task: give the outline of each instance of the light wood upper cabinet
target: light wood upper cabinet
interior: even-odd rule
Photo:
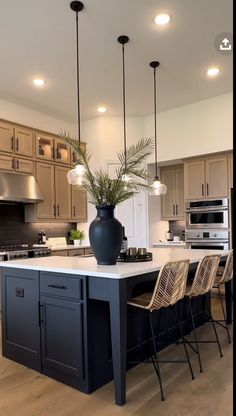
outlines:
[[[77,158],[75,151],[71,148],[71,163],[72,165],[76,165],[78,161]],[[86,143],[82,142],[81,141],[80,146],[83,149],[87,148],[86,147]]]
[[[33,157],[33,132],[30,130],[22,128],[15,128],[15,153],[18,155]]]
[[[13,153],[14,149],[14,127],[9,124],[4,122],[0,122],[0,151],[2,152]]]
[[[37,132],[35,134],[35,152],[36,158],[47,160],[49,161],[54,159],[54,137],[44,134]]]
[[[227,160],[227,156],[221,156],[223,157],[218,157],[206,160],[205,164],[206,184],[206,197],[209,198],[215,197],[219,197],[219,198],[228,196],[228,175]]]
[[[73,220],[80,222],[86,222],[87,220],[87,192],[82,188],[78,186],[72,186],[72,192],[71,190],[72,196],[72,203],[71,207],[72,211],[71,216]]]
[[[67,164],[70,164],[70,160],[71,158],[70,154],[71,154],[70,146],[66,144],[63,140],[57,139],[55,139],[55,145],[54,143],[55,149],[55,161]]]
[[[161,182],[167,186],[167,193],[161,197],[162,199],[162,220],[179,220],[184,219],[184,185],[183,181],[184,177],[183,170],[183,165],[178,166],[173,166],[165,167],[161,168]]]
[[[43,202],[37,203],[37,219],[51,219],[55,218],[55,198],[54,194],[55,194],[54,190],[55,186],[54,181],[54,166],[46,163],[36,162],[36,179],[40,190],[43,196]]]
[[[34,172],[34,164],[32,160],[27,159],[17,158],[10,156],[0,154],[0,169],[6,171],[16,172],[20,173],[33,174]]]
[[[185,194],[185,200],[221,198],[228,196],[228,166],[227,155],[219,156],[211,157],[204,159],[200,159],[188,161],[184,162],[184,172]]]
[[[67,220],[71,218],[71,188],[68,183],[67,179],[67,175],[68,169],[64,167],[59,166],[55,166],[55,190],[56,212],[56,218],[60,219],[64,219]]]
[[[18,127],[14,127],[9,124],[4,122],[0,122],[0,152],[14,153],[17,155],[25,156],[29,157],[33,157],[33,132],[29,129]]]

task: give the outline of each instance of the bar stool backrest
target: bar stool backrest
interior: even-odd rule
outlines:
[[[180,299],[184,297],[185,292],[188,273],[189,265],[189,259],[184,259],[184,260],[169,262],[164,265],[161,269],[158,275],[156,284],[153,293],[151,300],[147,308],[150,310],[159,309],[162,307],[167,307],[176,303]]]
[[[187,296],[197,296],[206,294],[212,287],[214,283],[219,263],[221,256],[219,255],[207,255],[199,262],[194,278],[190,291],[187,294]]]
[[[233,250],[230,250],[229,254],[228,254],[225,266],[223,272],[222,276],[219,280],[218,278],[217,281],[218,284],[225,283],[230,280],[232,279],[233,275]]]

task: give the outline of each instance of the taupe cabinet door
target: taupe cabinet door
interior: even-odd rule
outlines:
[[[15,158],[11,156],[7,156],[3,155],[0,154],[0,169],[3,170],[16,172],[20,173],[24,173],[33,174],[34,169],[34,165],[32,160],[25,159],[19,158]]]
[[[227,197],[228,193],[228,177],[227,172],[227,157],[222,157],[220,158],[215,158],[206,160],[206,197],[212,198],[213,197]]]
[[[83,222],[87,221],[87,195],[86,191],[82,188],[78,186],[72,186],[72,209],[71,218],[76,221]]]
[[[0,122],[0,151],[11,153],[13,153],[14,149],[14,127],[9,124],[2,122]]]
[[[9,156],[7,156],[0,154],[0,169],[3,170],[12,171],[14,170],[14,166],[13,157]],[[0,139],[1,141],[1,137]]]
[[[39,188],[43,196],[43,202],[37,203],[37,218],[42,219],[48,219],[55,218],[55,210],[54,187],[54,165],[38,162],[36,164],[36,177]]]
[[[161,168],[161,180],[167,187],[167,194],[162,196],[162,220],[177,220],[184,219],[184,179],[183,166],[174,166],[176,167]]]
[[[52,136],[48,136],[37,132],[35,134],[35,150],[36,158],[45,159],[43,160],[51,160],[51,162],[54,158],[54,139]]]
[[[68,183],[67,179],[67,175],[68,169],[64,167],[55,166],[55,188],[56,210],[56,218],[60,219],[64,219],[67,220],[71,218],[71,188]]]
[[[10,153],[14,153],[18,155],[26,156],[31,157],[33,156],[33,140],[32,131],[27,129],[21,128],[15,128],[8,123],[0,122],[0,151]]]
[[[33,156],[33,136],[32,131],[26,129],[16,128],[15,131],[15,153],[21,155],[31,157]]]
[[[222,198],[228,196],[228,159],[227,155],[223,156],[214,157],[193,161],[186,162],[184,165],[185,199],[201,199]]]
[[[63,140],[57,139],[55,139],[55,153],[54,151],[55,157],[55,161],[58,162],[69,164],[70,164],[70,155],[71,151],[70,150],[70,146],[66,144]]]

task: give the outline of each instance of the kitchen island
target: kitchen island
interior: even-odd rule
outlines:
[[[114,378],[116,404],[123,405],[126,400],[126,360],[127,350],[131,357],[135,354],[138,342],[133,333],[134,319],[127,311],[127,300],[154,284],[159,270],[165,262],[187,258],[190,260],[190,268],[194,269],[205,254],[221,254],[223,261],[227,251],[173,249],[150,249],[153,255],[153,261],[134,263],[118,263],[113,266],[98,266],[95,258],[63,257],[52,257],[9,261],[0,263],[2,270],[3,334],[3,355],[85,392],[90,393]],[[174,326],[167,307],[166,314],[163,318],[163,330]],[[205,302],[205,297],[196,303],[194,312],[199,313],[200,324]],[[181,306],[183,318],[186,314],[184,301]],[[189,331],[186,325],[185,332]]]

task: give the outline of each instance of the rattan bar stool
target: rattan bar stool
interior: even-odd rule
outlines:
[[[231,343],[231,339],[227,323],[226,315],[223,303],[222,295],[221,290],[221,285],[222,285],[229,281],[233,278],[233,250],[230,250],[229,254],[228,254],[225,266],[219,266],[217,272],[213,287],[218,289],[219,297],[221,305],[223,316],[223,321],[221,320],[215,320],[214,318],[214,322],[226,329],[229,343]]]
[[[165,400],[161,375],[159,363],[162,362],[180,362],[188,363],[192,378],[194,380],[194,375],[188,353],[186,343],[183,336],[181,325],[178,318],[178,313],[176,309],[176,305],[179,300],[182,299],[185,293],[189,266],[189,260],[184,260],[166,263],[161,269],[158,275],[154,289],[152,293],[146,293],[131,299],[127,304],[133,307],[144,310],[146,311],[150,327],[152,347],[153,347],[153,352],[150,357],[159,381],[161,396],[161,401]],[[152,318],[153,312],[168,307],[173,307],[177,324],[182,340],[186,357],[186,361],[159,361],[157,350],[158,338],[158,329],[155,336],[154,331],[153,322]]]
[[[201,358],[200,356],[199,343],[217,343],[220,352],[220,356],[223,357],[220,344],[214,321],[212,318],[211,312],[209,307],[207,307],[207,311],[209,320],[212,324],[216,340],[212,341],[202,341],[198,340],[196,332],[193,310],[192,309],[192,298],[198,296],[204,295],[208,293],[212,289],[215,279],[221,255],[207,255],[199,262],[192,284],[189,290],[188,286],[185,295],[188,301],[192,326],[193,331],[194,341],[187,341],[188,343],[198,356],[199,367],[201,372],[203,371]],[[192,343],[196,344],[194,349]]]

